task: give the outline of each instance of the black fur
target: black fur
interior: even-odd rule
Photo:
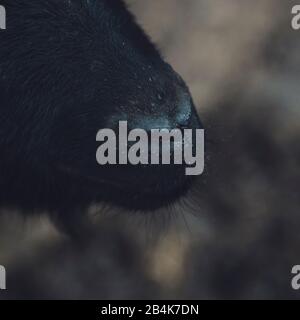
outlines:
[[[185,193],[191,181],[185,176],[183,167],[126,167],[100,168],[95,159],[97,144],[95,140],[97,131],[102,128],[114,127],[119,120],[125,120],[143,129],[148,117],[156,118],[158,128],[165,119],[174,127],[200,128],[200,123],[188,90],[184,82],[162,58],[158,51],[136,22],[122,0],[1,0],[7,11],[7,30],[0,32],[0,99],[1,107],[0,146],[1,150],[0,167],[0,205],[21,208],[23,212],[47,210],[69,223],[75,213],[83,211],[92,203],[103,201],[135,210],[152,210],[172,202]],[[182,98],[191,106],[192,114],[188,122],[183,125],[176,120],[180,114]]]

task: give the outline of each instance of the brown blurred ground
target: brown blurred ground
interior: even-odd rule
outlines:
[[[113,209],[103,216],[101,212],[97,215],[97,232],[87,237],[86,242],[79,247],[58,235],[46,218],[37,218],[32,221],[21,222],[17,214],[7,213],[1,218],[0,235],[0,263],[6,266],[9,273],[7,298],[95,298],[137,299],[148,298],[300,298],[290,287],[292,265],[300,264],[300,202],[299,198],[300,176],[299,164],[300,156],[300,96],[298,87],[300,78],[300,34],[290,28],[290,12],[293,1],[267,0],[129,0],[130,6],[153,39],[161,48],[166,58],[185,79],[190,87],[206,128],[207,142],[206,172],[184,202],[176,206],[172,212],[160,212],[153,216],[136,216],[118,212]]]

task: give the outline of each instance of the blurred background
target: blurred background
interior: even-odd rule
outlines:
[[[291,28],[291,8],[297,2],[284,0],[127,0],[129,6],[145,29],[161,49],[166,58],[188,83],[206,129],[206,170],[188,196],[172,208],[149,215],[120,212],[113,208],[92,208],[90,214],[96,226],[95,231],[86,236],[84,243],[75,244],[57,232],[45,215],[24,221],[16,212],[3,212],[0,219],[0,264],[6,266],[8,291],[0,293],[0,298],[115,299],[300,299],[300,293],[291,288],[291,268],[300,263],[300,92],[300,32]]]

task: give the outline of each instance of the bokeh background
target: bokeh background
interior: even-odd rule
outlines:
[[[206,170],[188,196],[173,208],[150,215],[134,214],[100,206],[91,209],[91,215],[96,227],[81,243],[74,243],[58,233],[45,215],[25,220],[16,212],[3,210],[0,220],[0,264],[7,266],[7,292],[0,292],[0,298],[110,299],[298,299],[300,294],[291,288],[291,267],[300,263],[300,41],[300,33],[291,29],[291,8],[297,1],[278,0],[127,0],[128,4],[146,30],[161,49],[166,58],[188,83],[206,129]]]

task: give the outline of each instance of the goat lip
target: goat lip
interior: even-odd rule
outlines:
[[[59,171],[63,172],[68,175],[91,183],[97,187],[95,188],[103,188],[105,185],[109,187],[115,188],[129,194],[133,194],[138,197],[149,196],[160,196],[164,195],[167,196],[176,193],[180,190],[187,188],[187,186],[191,184],[191,179],[187,179],[185,183],[171,184],[173,186],[169,189],[165,190],[157,183],[153,183],[149,186],[141,185],[133,180],[117,179],[119,180],[114,179],[114,180],[96,177],[83,173],[76,169],[70,167],[66,165],[59,165],[58,167]]]
[[[74,177],[74,176],[79,178],[90,182],[101,187],[105,186],[103,185],[108,185],[115,188],[124,190],[124,188],[130,184],[132,186],[137,188],[137,191],[140,187],[141,186],[133,181],[121,180],[122,179],[112,181],[112,180],[101,178],[96,178],[89,175],[80,173],[79,170],[70,167],[65,165],[60,165],[59,164],[58,169],[63,172]],[[147,194],[148,193],[152,192],[153,194],[153,188],[152,186],[148,188],[143,188],[143,193]]]
[[[129,183],[125,181],[111,181],[111,180],[92,177],[92,176],[80,173],[79,170],[75,169],[65,165],[59,165],[58,168],[61,171],[69,175],[73,176],[86,180],[95,184],[103,186],[103,184],[107,184],[113,187],[117,187],[120,188],[125,185],[123,184],[125,183]]]

